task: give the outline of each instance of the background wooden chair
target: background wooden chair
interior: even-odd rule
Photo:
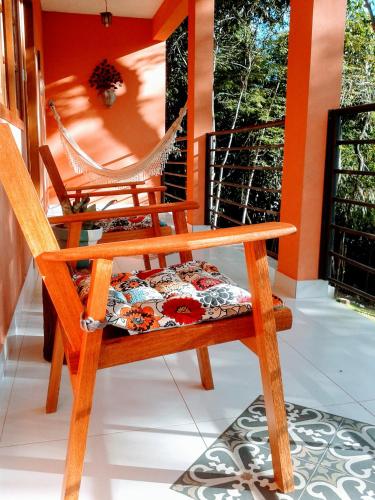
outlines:
[[[74,397],[63,486],[63,499],[78,500],[90,414],[97,370],[121,364],[190,349],[197,350],[202,383],[207,390],[213,387],[211,370],[207,346],[239,339],[258,356],[263,386],[275,479],[279,488],[284,492],[293,491],[294,485],[276,332],[291,327],[291,312],[285,307],[274,308],[268,272],[268,263],[265,245],[266,239],[289,235],[296,231],[295,227],[286,223],[270,223],[194,233],[187,233],[185,210],[197,207],[194,202],[170,204],[177,230],[182,234],[139,240],[60,250],[8,126],[1,124],[0,129],[0,178],[57,311],[59,320],[57,340],[55,344],[47,401],[47,412],[56,411],[63,355],[66,356]],[[103,335],[103,325],[106,315],[109,286],[111,282],[113,259],[120,256],[142,255],[146,251],[152,253],[167,253],[178,250],[182,262],[190,261],[192,250],[239,243],[243,243],[252,298],[252,313],[225,319],[152,331],[143,335],[117,336],[113,338]],[[68,263],[81,259],[92,259],[93,265],[87,302],[82,303],[69,271]],[[161,213],[166,209],[162,204],[147,208],[153,213]],[[70,215],[72,222],[85,220],[86,214]]]
[[[43,145],[38,149],[49,176],[57,197],[63,210],[71,207],[71,201],[84,199],[86,197],[93,198],[123,196],[131,196],[134,207],[140,206],[140,195],[145,194],[150,205],[156,204],[158,193],[165,192],[165,186],[137,187],[146,183],[143,181],[133,181],[121,183],[103,184],[66,188],[60,175],[58,168],[48,145]],[[137,215],[119,215],[110,219],[123,220],[126,224],[116,226],[114,230],[108,231],[104,230],[101,242],[123,241],[172,234],[172,228],[166,225],[161,225],[157,214],[151,214],[147,213],[142,213],[148,222],[148,216],[151,215],[151,226],[147,223],[142,228],[142,222],[133,225],[131,221],[135,219]],[[151,268],[149,255],[144,254],[143,258],[146,270]],[[159,265],[166,267],[165,256],[159,255]],[[100,219],[109,220],[104,215]],[[128,225],[126,221],[130,221]]]

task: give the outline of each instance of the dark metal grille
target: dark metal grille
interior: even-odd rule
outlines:
[[[187,178],[187,137],[178,137],[176,140],[176,151],[170,155],[165,167],[163,175],[163,183],[167,188],[164,194],[164,202],[173,202],[186,200]]]
[[[207,135],[207,190],[206,221],[213,229],[217,228],[279,220],[281,183],[284,142],[284,120],[280,120],[271,122],[234,129],[212,132]],[[277,258],[278,245],[276,240],[271,240],[266,244],[269,255]]]
[[[368,135],[374,135],[375,120],[374,119],[375,103],[366,105],[330,110],[328,118],[327,149],[326,160],[325,189],[323,213],[322,238],[320,272],[322,278],[326,279],[337,288],[360,297],[370,302],[375,302],[375,182],[375,139]]]

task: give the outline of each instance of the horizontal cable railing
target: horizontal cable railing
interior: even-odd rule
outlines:
[[[343,108],[329,111],[328,123],[326,164],[320,271],[321,277],[327,280],[339,290],[361,298],[375,304],[375,157],[375,103],[359,106]]]
[[[176,150],[170,154],[168,161],[165,166],[163,174],[163,183],[166,188],[164,195],[164,201],[167,202],[182,201],[186,200],[187,178],[187,137],[183,136],[176,139]]]
[[[284,119],[260,124],[252,125],[235,129],[217,131],[207,134],[206,156],[207,188],[206,222],[214,229],[236,225],[253,224],[262,222],[279,220],[281,183],[284,141]],[[276,258],[278,249],[277,240],[270,240],[267,244],[268,254]]]

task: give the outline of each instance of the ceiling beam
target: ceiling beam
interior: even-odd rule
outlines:
[[[169,37],[188,15],[188,0],[164,0],[164,1],[159,8],[153,18],[153,40],[164,41]]]

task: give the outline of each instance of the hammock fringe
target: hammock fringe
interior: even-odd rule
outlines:
[[[181,123],[186,114],[187,108],[187,103],[180,111],[178,117],[167,131],[165,135],[146,157],[134,163],[119,169],[108,169],[99,164],[83,151],[63,124],[60,116],[56,109],[54,102],[51,99],[49,106],[57,123],[63,148],[66,155],[75,173],[80,174],[94,174],[97,176],[106,177],[108,183],[112,181],[129,180],[139,181],[155,175],[160,175],[163,171],[166,163],[170,154],[175,148],[175,140],[178,132],[181,131]]]

